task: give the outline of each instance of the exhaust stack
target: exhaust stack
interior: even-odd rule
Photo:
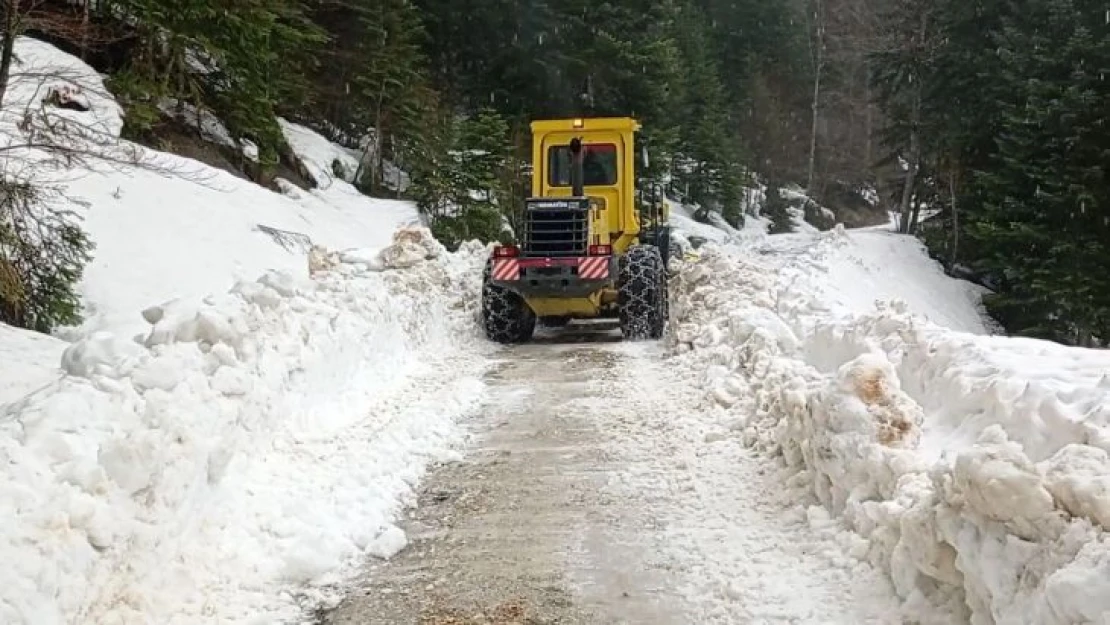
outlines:
[[[583,154],[581,139],[576,137],[572,139],[569,146],[571,155],[571,165],[570,178],[572,190],[572,196],[577,197],[585,197],[584,186]]]

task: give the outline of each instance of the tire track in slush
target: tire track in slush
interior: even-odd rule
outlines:
[[[888,581],[865,564],[847,557],[833,539],[834,530],[782,502],[784,488],[771,463],[750,453],[711,419],[696,384],[669,369],[659,343],[621,343],[617,333],[583,335],[573,327],[534,343],[505,349],[487,379],[490,399],[470,424],[473,442],[463,461],[433,467],[420,490],[419,501],[404,523],[411,544],[389,562],[370,562],[356,590],[321,620],[330,625],[558,624],[819,623],[901,623]]]

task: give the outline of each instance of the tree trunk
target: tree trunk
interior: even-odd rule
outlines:
[[[960,237],[960,229],[958,205],[956,193],[957,184],[956,179],[957,173],[954,165],[950,167],[949,176],[950,207],[952,212],[953,242],[948,266],[953,267],[958,261],[958,256]]]
[[[907,161],[907,170],[904,180],[900,205],[900,212],[902,221],[900,231],[904,234],[910,234],[915,229],[912,220],[912,200],[918,165],[917,146],[918,140],[916,124],[916,112],[910,134],[910,146]]]
[[[811,136],[808,161],[807,190],[812,197],[815,179],[817,140],[820,108],[821,76],[823,68],[823,29],[821,13],[822,9],[821,0],[814,0],[814,48],[813,52],[814,66],[814,74],[812,108]]]
[[[901,230],[903,234],[910,234],[916,231],[918,210],[911,210],[912,198],[917,175],[920,165],[919,130],[921,114],[922,94],[919,79],[914,89],[910,123],[909,151],[908,156],[908,168],[902,194],[901,207],[903,222]],[[919,48],[924,49],[927,35],[928,13],[923,10],[921,17],[921,29],[918,42]]]
[[[3,0],[4,13],[2,50],[0,48],[0,106],[3,105],[9,85],[12,65],[14,56],[14,45],[18,28],[18,13],[21,0]]]
[[[865,165],[869,170],[873,164],[873,101],[871,81],[872,77],[871,63],[867,60],[866,65],[865,104],[865,137],[864,160]]]
[[[912,206],[911,212],[909,234],[916,234],[920,219],[921,201],[919,200],[915,202],[911,202]],[[916,192],[916,187],[912,190]]]
[[[89,42],[90,12],[91,1],[86,0],[84,4],[82,22],[81,49],[81,61],[87,61]]]

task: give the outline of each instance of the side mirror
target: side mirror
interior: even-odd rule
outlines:
[[[641,164],[645,169],[650,167],[650,162],[647,147],[645,146],[641,146]]]

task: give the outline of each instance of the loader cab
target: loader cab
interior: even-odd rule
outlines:
[[[533,143],[533,173],[531,194],[533,198],[575,198],[575,155],[572,145],[577,139],[581,146],[582,196],[589,199],[589,245],[611,246],[618,254],[635,242],[640,229],[635,202],[635,171],[636,157],[635,134],[641,126],[632,118],[587,118],[537,121],[532,123]]]

